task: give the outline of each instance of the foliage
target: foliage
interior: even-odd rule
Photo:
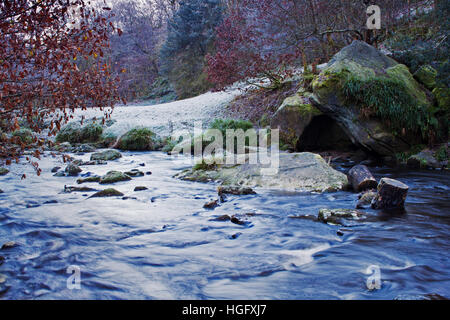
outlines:
[[[412,95],[408,94],[408,90],[402,81],[379,76],[367,79],[361,79],[350,75],[343,84],[343,92],[347,99],[363,106],[367,106],[371,111],[383,120],[388,123],[395,133],[399,134],[405,129],[415,132],[421,133],[425,136],[429,131],[437,127],[437,120],[426,106],[418,104]]]
[[[223,23],[218,28],[215,54],[208,56],[208,75],[210,80],[220,89],[240,80],[264,77],[271,81],[271,88],[278,88],[281,83],[292,74],[293,70],[300,65],[306,70],[308,64],[328,61],[332,55],[355,39],[363,40],[371,44],[376,44],[380,35],[385,34],[381,31],[376,35],[366,27],[368,2],[363,0],[321,0],[309,1],[287,0],[242,0],[238,1],[229,1],[229,12]],[[389,28],[396,20],[394,15],[411,1],[405,0],[379,0],[372,2],[383,8],[382,12],[383,28]]]
[[[74,122],[70,123],[61,129],[59,133],[57,134],[56,139],[57,142],[83,143],[90,142],[97,142],[100,138],[102,136],[103,130],[102,126],[96,123],[89,123],[83,126],[78,123]]]
[[[117,147],[121,150],[135,151],[139,151],[154,150],[156,146],[156,135],[150,129],[146,128],[135,128],[128,132],[120,138]]]
[[[120,31],[110,24],[108,19],[99,15],[96,10],[89,8],[83,0],[31,0],[27,1],[0,1],[0,78],[0,124],[2,132],[7,133],[0,142],[0,159],[10,164],[11,159],[20,157],[26,149],[33,149],[35,157],[39,158],[43,146],[48,138],[35,138],[31,146],[26,140],[19,144],[13,135],[7,134],[20,129],[19,120],[25,119],[30,129],[38,133],[42,131],[40,124],[44,119],[49,120],[49,136],[55,135],[62,125],[67,122],[75,108],[111,107],[119,98],[116,85],[116,79],[111,75],[110,67],[102,57],[111,32]],[[39,175],[40,171],[36,162],[31,162]],[[107,118],[109,113],[105,112]]]

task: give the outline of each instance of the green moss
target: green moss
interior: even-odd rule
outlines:
[[[146,128],[135,128],[128,132],[119,139],[118,146],[119,150],[140,151],[151,151],[156,149],[157,142],[156,141],[156,136],[150,129]]]
[[[70,123],[60,130],[56,138],[56,141],[62,143],[60,142],[81,143],[96,142],[99,140],[103,132],[103,129],[101,125],[96,123],[89,123],[83,126],[78,123],[74,122]]]
[[[440,88],[434,88],[433,93],[436,98],[438,105],[439,109],[444,111],[448,111],[450,106],[450,88],[442,88],[438,87]]]
[[[117,171],[110,171],[104,176],[100,179],[100,184],[112,184],[118,182],[127,181],[131,180],[131,177],[121,172]]]
[[[405,65],[397,65],[386,70],[387,74],[378,76],[367,77],[361,78],[353,74],[348,76],[342,85],[342,91],[347,102],[355,105],[367,107],[392,128],[394,134],[400,134],[403,129],[420,133],[425,136],[430,129],[436,129],[437,125],[437,121],[431,109],[424,92],[417,85]]]
[[[438,73],[437,72],[434,68],[429,65],[425,65],[421,67],[414,73],[414,77],[420,82],[425,85],[428,89],[432,90],[436,85],[436,78]]]
[[[13,137],[19,137],[22,143],[29,144],[33,142],[33,133],[30,129],[22,128],[21,129],[14,131],[12,134]]]
[[[253,128],[253,124],[249,121],[243,120],[221,119],[217,119],[212,122],[212,123],[210,127],[212,129],[217,129],[221,131],[224,136],[226,132],[226,130],[231,129],[236,130],[241,129],[245,131]]]
[[[111,189],[106,189],[102,191],[100,191],[91,196],[90,198],[104,197],[108,197],[123,196],[124,194],[114,189],[110,188]]]

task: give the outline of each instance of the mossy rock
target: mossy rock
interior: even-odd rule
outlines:
[[[5,168],[1,167],[0,168],[0,176],[3,176],[9,173],[9,170]]]
[[[360,211],[352,209],[319,209],[318,220],[327,224],[340,225],[345,224],[344,220],[358,220],[364,217],[364,213]]]
[[[131,177],[121,172],[117,171],[110,171],[100,179],[100,184],[111,184],[119,182],[128,181],[132,180],[131,179]]]
[[[90,176],[92,177],[81,178],[77,180],[77,184],[89,183],[100,182],[101,178],[100,176]]]
[[[91,161],[98,160],[109,161],[116,160],[122,157],[122,154],[116,150],[111,149],[105,151],[92,154],[90,159]]]
[[[448,111],[450,106],[450,88],[445,88],[437,87],[439,88],[435,88],[432,92],[436,98],[439,109],[444,111]]]
[[[438,73],[436,69],[429,65],[423,65],[425,66],[421,66],[414,74],[414,77],[421,83],[426,87],[431,90],[435,88],[436,84],[436,80]]]
[[[407,165],[412,168],[439,168],[442,166],[439,162],[435,157],[433,152],[429,150],[424,150],[417,154],[410,157],[407,162]]]
[[[132,151],[152,151],[156,150],[159,146],[159,142],[155,133],[153,133],[150,129],[146,128],[135,128],[128,132],[119,139],[117,146],[117,148],[121,150]]]
[[[72,163],[65,168],[65,172],[66,172],[68,176],[78,176],[79,173],[83,170],[76,165]]]
[[[33,142],[34,136],[33,138],[33,133],[30,129],[22,128],[21,129],[14,131],[12,134],[13,137],[19,137],[22,143],[29,144],[30,144]]]
[[[124,194],[112,188],[110,188],[98,192],[91,196],[90,198],[108,197],[112,197],[123,196]]]
[[[58,142],[82,143],[95,142],[99,141],[101,136],[103,132],[103,128],[100,124],[92,123],[92,122],[82,126],[79,122],[71,122],[61,129],[59,133],[57,134],[56,139],[57,143]]]
[[[334,119],[344,130],[354,143],[382,156],[390,156],[396,153],[405,151],[413,144],[422,143],[429,131],[437,128],[438,122],[434,115],[432,101],[428,98],[427,93],[414,78],[406,66],[398,63],[384,55],[375,48],[361,41],[354,41],[351,45],[345,48],[332,59],[324,70],[317,76],[312,85],[314,94],[312,103],[325,114]]]
[[[306,192],[332,192],[344,189],[348,186],[348,180],[346,175],[337,171],[330,167],[320,155],[309,153],[279,153],[279,162],[275,174],[269,174],[270,170],[266,173],[263,166],[259,163],[249,163],[250,155],[239,155],[238,163],[244,164],[222,164],[211,161],[189,170],[184,171],[176,176],[176,178],[189,181],[205,182],[216,181],[220,182],[223,186],[232,186],[247,187],[251,188],[258,187],[277,190],[284,190]]]

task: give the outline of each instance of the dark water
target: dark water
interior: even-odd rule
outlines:
[[[103,174],[111,169],[152,171],[152,175],[113,185],[116,189],[135,199],[124,200],[120,198],[90,199],[83,193],[61,194],[65,185],[75,185],[76,178],[51,176],[50,169],[59,163],[59,158],[45,157],[41,163],[43,175],[36,178],[28,165],[13,165],[11,174],[0,178],[0,230],[0,244],[14,240],[20,246],[0,252],[5,259],[0,269],[6,280],[0,287],[2,299],[339,299],[390,299],[430,294],[450,298],[450,235],[449,173],[432,171],[410,172],[379,168],[373,170],[377,177],[387,176],[399,179],[411,186],[404,215],[393,215],[367,210],[368,218],[346,227],[327,225],[313,220],[320,208],[355,208],[357,194],[345,192],[329,194],[308,194],[259,191],[257,196],[232,197],[212,212],[202,208],[204,203],[217,197],[215,185],[185,182],[172,179],[173,175],[188,165],[182,160],[170,160],[162,153],[126,153],[125,157],[106,166],[83,167],[85,173]],[[366,288],[367,268],[374,265],[381,270],[381,289],[370,291]],[[81,269],[81,290],[67,289],[67,268],[74,265]],[[247,223],[243,225],[211,220],[225,214],[238,216]],[[149,191],[133,192],[135,186],[147,186]],[[20,173],[29,172],[26,180],[20,181]],[[103,189],[96,183],[87,186]]]

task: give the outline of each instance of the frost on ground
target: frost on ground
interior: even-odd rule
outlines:
[[[112,126],[107,129],[107,132],[111,132],[117,135],[121,135],[135,127],[142,126],[150,128],[159,135],[164,136],[170,136],[172,127],[174,132],[175,131],[192,129],[196,121],[201,121],[205,127],[213,120],[222,116],[225,108],[236,96],[243,92],[236,87],[223,92],[210,92],[188,99],[176,101],[168,103],[153,105],[134,104],[115,106],[112,115],[112,119],[116,121]],[[80,120],[83,115],[87,120],[96,117],[99,119],[103,116],[103,111],[96,109],[83,111],[77,110],[74,115],[74,120]]]

